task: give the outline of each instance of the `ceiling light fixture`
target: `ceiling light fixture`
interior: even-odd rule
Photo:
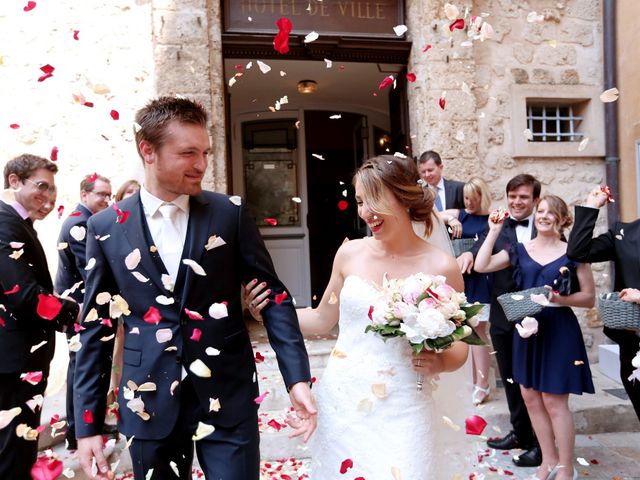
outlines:
[[[297,87],[298,92],[304,94],[308,94],[315,93],[317,90],[318,86],[316,81],[312,80],[302,80],[298,82]]]

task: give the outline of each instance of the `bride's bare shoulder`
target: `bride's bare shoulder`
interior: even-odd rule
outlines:
[[[351,256],[356,253],[362,250],[367,244],[367,238],[361,238],[352,240],[346,239],[339,248],[337,252],[336,256],[341,255],[347,255]]]

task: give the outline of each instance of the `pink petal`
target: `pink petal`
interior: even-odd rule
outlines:
[[[465,25],[465,23],[464,19],[460,18],[461,19],[457,19],[449,25],[450,32],[451,31],[453,31],[455,29],[464,29]]]
[[[465,423],[466,433],[470,435],[481,435],[483,431],[487,425],[487,422],[481,417],[477,415],[473,415],[466,418]]]
[[[50,155],[50,160],[52,161],[56,161],[58,160],[58,156],[59,150],[57,146],[53,146]]]
[[[269,391],[265,391],[265,392],[254,399],[254,402],[259,405],[260,404],[261,404],[269,393]]]
[[[3,292],[4,295],[9,295],[17,293],[19,290],[20,292],[20,286],[17,284],[15,284],[12,288],[12,289]]]
[[[158,325],[160,321],[162,318],[158,309],[152,306],[150,306],[147,312],[144,314],[143,319],[146,323]]]
[[[278,222],[277,219],[273,218],[268,218],[264,219],[264,222],[271,226],[277,226]]]
[[[190,340],[197,341],[195,342],[199,342],[202,334],[202,332],[200,329],[196,328],[195,327],[190,338]]]
[[[192,311],[186,308],[185,307],[184,311],[191,320],[203,320],[203,319],[202,315],[195,311]]]
[[[83,414],[83,421],[88,424],[93,424],[94,420],[93,419],[93,415],[91,411],[89,410],[85,410]]]
[[[388,76],[384,78],[379,85],[379,90],[382,90],[387,87],[393,84],[394,80],[394,77],[392,76]]]
[[[35,385],[39,383],[43,378],[43,372],[41,371],[37,371],[33,372],[28,372],[24,374],[21,375],[21,380],[29,383],[33,385]]]
[[[445,109],[446,101],[444,97],[441,97],[438,102],[441,109],[443,110]]]
[[[55,296],[51,295],[39,294],[38,297],[38,303],[36,309],[36,313],[41,317],[47,320],[51,320],[57,316],[60,311],[62,307],[62,303]]]
[[[34,1],[28,1],[26,6],[23,9],[23,11],[28,12],[32,10],[36,7],[36,2]]]
[[[73,36],[74,40],[79,40],[79,36],[78,36],[80,31],[78,30],[74,30],[73,32]]]
[[[54,480],[60,477],[63,471],[63,463],[59,460],[55,458],[51,458],[46,456],[42,456],[36,460],[30,471],[31,477],[34,480]]]
[[[12,129],[19,129],[20,127],[20,125],[18,124],[13,123],[8,126]]]
[[[427,44],[423,49],[423,53],[425,53],[432,48],[432,45],[431,44]]]
[[[409,82],[415,82],[416,80],[416,75],[414,73],[410,72],[406,74],[406,77]]]

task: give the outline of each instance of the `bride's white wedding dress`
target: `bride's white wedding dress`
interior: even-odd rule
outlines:
[[[438,405],[443,400],[433,397],[433,385],[425,379],[423,391],[418,391],[416,385],[417,375],[411,365],[412,352],[406,338],[396,338],[384,341],[377,335],[363,332],[369,323],[368,312],[380,291],[373,283],[351,274],[345,280],[340,295],[339,336],[325,370],[316,387],[319,416],[317,429],[311,446],[312,466],[312,480],[327,480],[361,477],[368,480],[400,478],[404,480],[451,478],[450,472],[464,474],[466,470],[460,459],[472,453],[463,431],[453,432],[444,423]],[[465,375],[456,375],[456,382],[462,382],[445,394],[445,402],[464,419],[463,411],[470,404]],[[340,471],[344,461],[353,462],[353,466],[345,476]],[[454,452],[446,446],[452,444],[463,447]],[[444,467],[438,465],[440,461],[448,462]],[[437,387],[440,395],[444,389]]]

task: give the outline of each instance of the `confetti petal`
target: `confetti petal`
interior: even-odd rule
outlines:
[[[57,316],[60,311],[62,307],[62,303],[56,297],[52,295],[38,294],[38,303],[36,309],[37,314],[41,317],[47,320],[53,320]]]
[[[199,422],[195,433],[192,438],[193,441],[198,441],[212,434],[215,430],[214,426]]]
[[[464,19],[460,18],[454,21],[449,25],[449,29],[451,32],[455,29],[464,29],[465,27],[465,23]]]
[[[271,71],[271,67],[265,63],[259,60],[258,59],[257,63],[261,72],[264,74],[269,73],[267,72]]]
[[[416,77],[415,73],[410,72],[406,74],[406,77],[408,81],[413,83],[414,82],[416,81]]]
[[[203,318],[201,314],[195,311],[192,311],[186,308],[185,307],[184,311],[188,317],[192,320],[203,320]]]
[[[228,317],[228,311],[226,303],[213,303],[210,307],[208,312],[211,317],[215,319],[219,319],[221,318]]]
[[[389,75],[382,80],[378,87],[379,90],[382,90],[386,88],[394,83],[394,77],[390,75]]]
[[[19,407],[15,407],[8,410],[0,410],[0,429],[2,429],[9,425],[13,419],[19,415],[23,410]]]
[[[289,35],[292,29],[292,23],[288,18],[282,17],[275,23],[278,27],[278,32],[274,39],[274,49],[281,54],[285,54],[289,52]]]
[[[317,32],[313,31],[311,32],[305,36],[304,41],[304,43],[310,43],[318,39],[319,38],[319,34]]]
[[[32,10],[36,7],[36,2],[34,1],[28,1],[26,6],[24,8],[23,6],[23,11],[28,12]]]
[[[32,385],[36,385],[42,381],[43,376],[43,372],[41,371],[35,371],[33,372],[28,372],[20,375],[21,380],[29,383]]]
[[[144,314],[143,319],[146,323],[155,324],[155,325],[159,324],[159,323],[162,318],[158,309],[152,306],[150,306],[147,312]]]
[[[84,240],[86,236],[86,231],[85,227],[77,225],[71,228],[69,232],[72,237],[77,241],[80,242]]]
[[[156,339],[158,343],[164,343],[168,342],[173,339],[173,335],[171,329],[167,328],[163,328],[156,331]]]
[[[196,262],[194,260],[190,259],[184,259],[183,258],[182,263],[188,266],[192,269],[194,273],[200,276],[205,276],[207,275],[203,268]]]
[[[31,477],[34,480],[55,480],[63,473],[63,463],[56,458],[45,456],[40,456],[33,465],[30,471]]]
[[[477,415],[466,417],[465,422],[466,433],[470,435],[481,435],[488,423],[481,417]]]
[[[617,101],[619,97],[619,93],[618,89],[614,87],[614,88],[609,89],[604,91],[600,96],[600,100],[604,103],[608,103],[612,102]]]
[[[197,376],[203,378],[209,378],[212,376],[212,372],[202,360],[198,359],[194,360],[189,367],[190,371]]]
[[[199,342],[201,338],[202,332],[200,329],[196,328],[195,327],[190,338],[190,340],[194,341]]]
[[[353,468],[353,460],[351,459],[346,459],[342,461],[340,468],[340,473],[342,474],[346,474],[349,469]]]
[[[394,33],[399,37],[403,35],[408,31],[408,27],[405,25],[398,25],[394,27],[393,26]]]

